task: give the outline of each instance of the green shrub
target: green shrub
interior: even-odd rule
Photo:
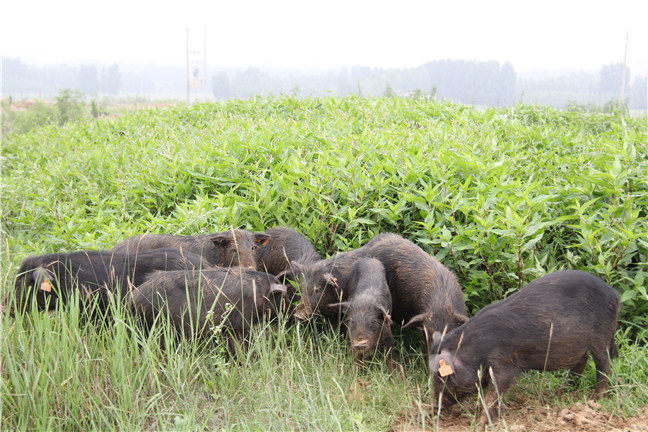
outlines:
[[[3,135],[14,132],[19,134],[26,133],[38,127],[56,122],[57,114],[56,108],[49,104],[44,103],[40,101],[37,101],[27,109],[19,111],[15,109],[8,103],[3,102],[2,111],[2,131]]]
[[[107,247],[127,236],[146,231],[180,233],[221,230],[231,225],[257,229],[284,223],[300,230],[325,254],[358,247],[379,232],[397,232],[419,244],[456,272],[462,283],[471,313],[501,298],[547,272],[568,268],[585,269],[603,278],[623,295],[625,320],[646,323],[648,308],[645,285],[648,250],[647,220],[648,198],[647,128],[645,117],[627,119],[619,115],[555,111],[546,107],[520,106],[479,111],[466,106],[402,98],[386,99],[328,98],[299,99],[284,97],[135,112],[115,120],[45,128],[26,135],[8,137],[5,147],[5,230],[14,264],[27,254],[64,249]]]
[[[57,114],[59,125],[63,125],[71,121],[75,121],[83,118],[87,116],[87,107],[84,101],[84,96],[82,92],[78,90],[64,89],[59,92],[55,99],[56,100],[55,104],[57,109]]]
[[[609,417],[640,413],[648,402],[646,263],[647,259],[648,159],[646,117],[627,119],[617,115],[565,112],[530,106],[483,110],[426,100],[341,98],[303,99],[286,97],[135,112],[115,119],[42,127],[23,135],[9,134],[3,143],[1,297],[8,298],[19,261],[27,255],[74,249],[109,248],[118,240],[144,231],[183,234],[216,231],[232,226],[256,229],[285,224],[304,232],[324,255],[359,246],[379,232],[398,232],[432,253],[459,275],[471,313],[543,274],[563,268],[585,269],[603,278],[622,294],[626,306],[617,339],[620,355],[613,363],[611,394],[601,402]],[[99,330],[81,322],[77,306],[68,305],[51,314],[31,313],[14,318],[0,313],[2,332],[0,393],[2,430],[367,430],[438,429],[440,424],[477,416],[478,399],[465,400],[458,417],[449,412],[441,420],[430,411],[431,393],[419,335],[396,332],[396,358],[402,369],[391,372],[381,359],[362,368],[354,365],[344,338],[334,327],[307,324],[260,326],[240,364],[223,356],[222,343],[206,347],[188,339],[172,344],[169,324],[164,318],[151,336],[140,335],[132,316],[118,307],[113,322]],[[590,397],[596,376],[590,361],[580,387],[558,397],[555,390],[564,384],[566,373],[525,374],[509,397],[531,404],[540,398],[539,417]]]

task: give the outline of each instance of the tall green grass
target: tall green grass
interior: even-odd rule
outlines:
[[[111,247],[118,240],[143,232],[182,234],[217,231],[233,226],[259,230],[276,225],[293,226],[313,241],[323,255],[359,246],[379,232],[398,232],[432,253],[459,276],[471,314],[543,274],[563,268],[583,269],[600,276],[621,293],[624,304],[619,359],[614,362],[614,377],[619,379],[608,407],[629,414],[648,402],[646,335],[648,304],[645,285],[648,250],[648,127],[645,117],[628,119],[617,115],[575,113],[528,106],[481,110],[453,104],[411,100],[343,98],[303,99],[284,97],[135,112],[117,119],[41,128],[27,134],[6,136],[3,143],[2,190],[2,299],[9,297],[16,268],[24,256],[55,251]],[[220,344],[204,347],[190,341],[164,347],[156,337],[143,339],[126,312],[101,332],[79,320],[75,310],[58,310],[55,315],[37,314],[15,318],[2,316],[2,426],[11,429],[185,429],[206,428],[267,429],[382,430],[401,422],[434,427],[420,338],[409,334],[396,339],[405,373],[387,370],[380,361],[365,370],[353,364],[342,336],[334,329],[315,326],[265,326],[255,337],[248,356],[240,365],[227,359]],[[563,375],[530,375],[516,389],[532,397],[550,394],[564,379]],[[583,387],[569,396],[584,399],[594,387],[591,365]]]

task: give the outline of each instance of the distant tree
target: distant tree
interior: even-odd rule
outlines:
[[[78,86],[81,91],[88,94],[96,94],[99,90],[99,80],[97,70],[93,64],[89,66],[81,66],[79,69],[77,83],[78,81]]]
[[[338,73],[334,75],[335,87],[338,95],[346,95],[353,92],[353,82],[350,80],[348,72],[346,68],[342,68]]]
[[[91,101],[90,106],[90,113],[93,118],[97,119],[107,115],[105,104],[105,100],[104,103],[102,103],[94,97]]]
[[[291,90],[291,94],[294,96],[298,96],[300,93],[300,88],[299,84],[296,84]]]
[[[230,81],[228,76],[223,70],[214,76],[212,80],[212,89],[214,96],[218,99],[226,99],[231,97],[231,90]]]
[[[498,100],[504,104],[513,103],[515,98],[516,90],[516,74],[514,69],[512,65],[507,61],[501,68],[500,79],[500,85],[498,89]]]
[[[611,63],[613,64],[604,65],[600,71],[600,91],[604,93],[617,93],[620,91],[621,87],[623,68],[624,67],[622,63]],[[630,69],[626,67],[626,82],[624,91],[627,95],[629,91]]]
[[[56,101],[57,114],[59,125],[63,125],[68,122],[82,118],[85,112],[85,105],[83,101],[83,94],[78,90],[64,89],[58,93],[55,99]]]
[[[414,100],[418,100],[424,98],[424,96],[423,91],[417,88],[418,89],[415,89],[412,95],[412,99]]]
[[[392,88],[389,83],[386,83],[386,86],[382,96],[392,98],[396,95],[395,94]]]
[[[631,88],[630,97],[630,107],[633,109],[644,110],[648,109],[648,90],[647,86],[648,82],[648,75],[643,77],[635,77]]]
[[[620,112],[624,113],[628,111],[628,106],[627,99],[623,101],[619,101],[618,97],[614,97],[606,102],[603,106],[603,111],[607,113],[613,113]]]
[[[431,91],[430,94],[433,99],[435,99],[437,95],[437,87],[435,86],[433,86]]]
[[[121,85],[121,76],[118,65],[115,63],[108,68],[104,68],[102,72],[100,87],[102,92],[112,95],[118,95]]]
[[[568,100],[566,104],[566,109],[570,111],[578,112],[601,113],[603,108],[599,104],[592,102],[580,102],[573,100]]]
[[[257,95],[267,94],[277,90],[270,75],[257,68],[249,68],[236,74],[232,82],[233,92],[233,96],[247,96],[249,97]]]

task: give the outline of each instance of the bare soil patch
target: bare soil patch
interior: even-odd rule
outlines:
[[[486,430],[493,431],[532,432],[566,431],[573,432],[648,432],[648,406],[644,407],[640,414],[633,417],[625,418],[603,410],[600,404],[592,400],[586,403],[578,402],[566,408],[554,407],[536,401],[528,399],[508,402],[498,422]],[[480,431],[484,429],[478,422],[480,412],[456,405],[447,410],[443,411],[439,420],[431,414],[428,418],[429,425],[422,427],[411,420],[416,418],[414,409],[409,414],[404,414],[390,430],[394,432],[421,431],[457,432],[462,431]]]

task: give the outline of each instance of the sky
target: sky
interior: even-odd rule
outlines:
[[[252,67],[332,70],[341,66],[413,67],[432,60],[453,59],[509,61],[518,72],[545,70],[598,70],[604,64],[623,61],[626,33],[629,34],[628,63],[633,74],[647,74],[648,67],[648,0],[586,1],[577,0],[509,1],[342,1],[263,1],[241,0],[217,1],[113,0],[109,2],[83,1],[20,0],[3,2],[0,12],[0,55],[19,58],[29,64],[128,63],[134,64],[185,65],[187,25],[190,29],[191,50],[200,50],[206,33],[208,67]]]

